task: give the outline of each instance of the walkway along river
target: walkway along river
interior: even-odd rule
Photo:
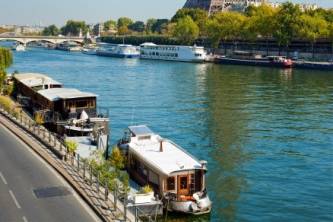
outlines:
[[[210,64],[193,64],[131,59],[116,59],[91,56],[82,54],[40,49],[30,49],[26,52],[15,53],[15,62],[9,71],[32,72],[45,73],[68,86],[99,94],[99,104],[110,109],[112,143],[121,137],[123,129],[129,125],[145,123],[165,137],[172,139],[200,159],[208,159],[208,189],[214,203],[211,215],[193,218],[181,217],[185,221],[314,221],[333,221],[333,177],[332,173],[333,145],[333,73],[298,70],[289,70],[249,67],[226,66]]]

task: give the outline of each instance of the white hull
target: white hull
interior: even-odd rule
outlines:
[[[207,197],[201,199],[198,201],[170,201],[169,208],[168,210],[178,212],[192,214],[197,214],[195,215],[210,213],[212,204],[208,196],[205,196]]]
[[[13,48],[15,51],[25,51],[26,49],[26,47],[22,45],[18,45]]]

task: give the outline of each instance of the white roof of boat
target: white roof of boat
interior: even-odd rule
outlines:
[[[62,85],[61,83],[43,74],[37,73],[24,73],[20,74],[14,74],[14,76],[13,77],[24,84],[29,87],[39,86],[40,85]]]
[[[191,48],[204,49],[204,47],[202,46],[192,45],[194,46],[180,45],[158,45],[154,43],[150,42],[147,42],[140,45],[141,46],[148,46],[163,47],[172,47],[187,48]]]
[[[38,93],[46,98],[51,101],[56,101],[60,99],[67,99],[78,98],[93,97],[97,97],[97,95],[92,93],[84,92],[82,92],[76,89],[68,88],[50,88],[52,89],[39,90]]]
[[[153,133],[148,127],[144,126],[138,126],[136,127],[129,127],[130,129],[134,129],[134,131],[139,132],[138,136],[131,138],[131,142],[129,144],[129,149],[134,153],[142,160],[162,173],[166,175],[169,175],[174,172],[190,170],[197,169],[202,169],[201,163],[195,158],[180,147],[171,141],[162,138],[158,135]],[[161,139],[163,141],[162,145],[163,149],[163,152],[160,152],[160,143]],[[143,139],[139,139],[141,135],[147,135],[151,135],[150,137],[146,137]]]

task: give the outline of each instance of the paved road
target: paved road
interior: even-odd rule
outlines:
[[[24,222],[43,222],[78,221],[82,222],[87,221],[95,221],[99,219],[96,216],[78,197],[65,181],[50,167],[12,134],[8,131],[0,124],[0,221],[9,222],[23,221]],[[67,187],[71,193],[64,196],[42,197],[38,199],[34,189],[47,188],[49,187]],[[49,192],[45,194],[53,194]]]

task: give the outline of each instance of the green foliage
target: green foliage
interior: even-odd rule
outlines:
[[[84,21],[80,21],[68,20],[65,26],[61,28],[61,33],[64,35],[78,36],[80,32],[81,29],[82,33],[82,34],[86,34],[88,31],[88,26]]]
[[[279,45],[281,45],[288,46],[293,38],[297,36],[299,26],[300,22],[301,11],[299,6],[295,5],[290,2],[285,2],[287,3],[283,3],[278,12],[276,15],[275,20],[274,31],[273,35],[277,41]]]
[[[300,17],[300,28],[298,29],[299,35],[299,36],[304,38],[308,40],[312,43],[316,42],[316,40],[320,37],[329,36],[329,25],[326,21],[326,20],[319,16],[310,16],[306,14],[305,14]]]
[[[13,108],[13,104],[11,100],[10,99],[10,98],[4,96],[0,96],[0,104],[3,108],[4,109],[8,112],[12,112],[11,111]]]
[[[186,17],[179,19],[176,24],[173,31],[173,36],[175,37],[184,44],[193,44],[194,40],[198,38],[199,34],[199,29],[198,25],[194,22],[190,16],[186,16]]]
[[[125,159],[119,148],[116,146],[114,147],[113,148],[109,159],[110,165],[119,170],[124,168],[125,166]]]
[[[119,18],[117,23],[118,29],[122,27],[127,27],[127,29],[129,25],[133,24],[133,23],[132,19],[131,19],[127,17],[122,17],[120,18]]]
[[[145,30],[145,26],[144,22],[140,21],[136,21],[136,22],[128,26],[129,29],[136,32],[143,32]]]
[[[6,78],[6,68],[10,67],[11,66],[13,62],[13,58],[12,53],[9,49],[3,48],[0,47],[0,90],[4,89],[3,88],[4,82]]]
[[[205,23],[208,18],[208,12],[204,10],[197,8],[185,8],[178,10],[174,16],[172,17],[171,22],[174,23],[178,22],[181,19],[185,18],[186,16],[190,16],[193,21],[197,24],[200,30],[200,33],[203,34],[205,33]]]
[[[153,33],[153,28],[155,24],[157,21],[157,19],[151,18],[147,20],[145,29],[146,33],[146,34],[150,34]]]
[[[164,33],[165,29],[166,30],[169,23],[169,20],[167,19],[157,19],[155,23],[154,23],[152,27],[152,31],[153,33],[157,33],[161,34]]]
[[[241,31],[244,25],[244,23],[246,18],[243,14],[236,12],[219,12],[221,13],[216,13],[216,14],[209,18],[206,24],[206,31],[208,36],[211,40],[213,48],[214,47],[218,47],[220,41],[223,40],[227,40],[231,39],[231,40],[239,38],[243,35]]]
[[[59,28],[55,25],[51,25],[49,26],[44,28],[43,32],[42,30],[42,35],[47,36],[56,36],[60,34],[60,32]]]
[[[139,192],[139,193],[146,194],[154,191],[153,190],[150,186],[151,185],[147,185],[143,187],[141,187],[141,188]]]
[[[117,27],[117,22],[113,20],[109,20],[105,22],[104,23],[104,31],[110,31],[108,30],[116,29]]]
[[[11,96],[14,90],[14,85],[12,84],[8,84],[10,85],[6,85],[3,89],[3,94],[9,96]]]
[[[36,112],[34,116],[35,123],[38,125],[43,125],[44,123],[44,118],[42,114],[43,113],[37,112]]]
[[[70,140],[65,140],[65,145],[68,150],[68,152],[73,154],[74,153],[76,152],[78,145],[76,141]]]

